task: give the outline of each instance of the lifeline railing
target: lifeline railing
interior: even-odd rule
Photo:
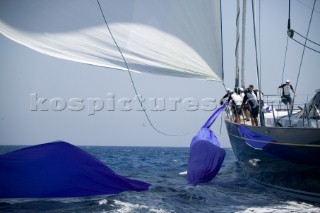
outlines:
[[[269,110],[272,111],[273,119],[273,123],[276,127],[278,120],[277,122],[278,117],[275,116],[274,111],[287,111],[287,115],[289,120],[289,126],[293,126],[291,124],[291,117],[294,111],[300,110],[299,111],[303,110],[302,106],[303,108],[304,106],[304,116],[301,118],[307,118],[308,122],[308,126],[310,125],[309,118],[311,110],[306,110],[306,104],[309,100],[309,98],[311,94],[299,94],[294,97],[293,98],[292,103],[289,108],[289,104],[284,104],[280,95],[279,94],[277,95],[264,95],[263,101],[260,105],[260,111],[262,107],[262,110],[265,112]],[[228,106],[225,111],[229,120],[233,120],[235,121],[237,117],[237,110],[232,110],[232,107]],[[241,110],[241,116],[243,124],[246,124],[246,119],[243,110]],[[319,111],[315,105],[314,104],[315,111],[319,114]],[[316,123],[318,129],[318,118],[319,116],[316,116]],[[264,113],[261,113],[262,116],[264,116]],[[304,119],[303,121],[303,127],[304,125]],[[263,119],[263,124],[264,122],[264,117]],[[273,104],[276,103],[278,104]]]

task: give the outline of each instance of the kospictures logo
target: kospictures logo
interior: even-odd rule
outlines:
[[[130,111],[134,110],[139,111],[147,110],[156,111],[166,111],[164,110],[173,111],[181,110],[190,111],[195,111],[200,110],[207,111],[211,111],[217,108],[216,101],[214,98],[203,98],[199,100],[195,98],[190,97],[184,98],[174,97],[165,98],[161,97],[153,98],[155,97],[145,98],[140,95],[129,98],[123,97],[118,99],[115,94],[108,92],[104,98],[98,97],[82,98],[78,97],[66,98],[55,97],[53,98],[39,97],[37,93],[31,93],[29,98],[30,100],[30,111],[61,111],[65,110],[74,111],[81,111],[86,110],[89,116],[94,115],[98,112],[103,110],[108,111]]]

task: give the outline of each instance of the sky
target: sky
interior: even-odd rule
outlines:
[[[77,110],[66,109],[59,111],[49,104],[63,99],[67,104],[74,103],[80,99],[93,102],[102,98],[106,100],[129,98],[133,99],[135,95],[128,73],[69,61],[47,56],[19,44],[1,35],[0,40],[0,99],[0,145],[31,145],[61,140],[77,145],[122,146],[159,146],[188,147],[192,138],[211,114],[212,110],[186,110],[186,106],[181,103],[176,104],[177,110],[147,111],[151,121],[157,129],[168,134],[179,134],[192,133],[181,136],[168,136],[160,134],[151,127],[142,111],[136,110],[125,111],[119,106],[113,111],[105,105],[103,109],[94,112],[94,105],[91,109]],[[275,94],[281,82],[286,44],[286,31],[288,15],[288,1],[269,0],[260,2],[261,6],[260,22],[261,26],[260,34],[261,52],[262,91],[266,94]],[[226,93],[221,82],[199,80],[184,78],[133,73],[133,79],[139,94],[146,98],[162,98],[167,101],[177,98],[185,99],[192,98],[199,101],[209,97],[218,100]],[[234,85],[235,55],[234,57],[236,30],[235,26],[236,6],[234,0],[222,0],[225,85],[231,89]],[[306,49],[297,88],[297,94],[314,94],[315,90],[319,88],[320,70],[320,54]],[[257,88],[256,69],[252,24],[251,1],[248,1],[245,68],[246,85],[253,84]],[[304,1],[292,0],[291,22],[292,28],[302,34],[307,34],[313,0]],[[286,64],[284,72],[284,80],[289,79],[295,87],[303,48],[300,45],[289,39]],[[308,38],[320,44],[320,4],[317,0]],[[222,118],[219,117],[212,128],[223,147],[231,147]],[[35,104],[35,100],[45,100],[45,105]],[[35,110],[40,108],[48,110]]]

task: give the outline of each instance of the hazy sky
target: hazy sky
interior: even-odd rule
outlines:
[[[79,111],[68,110],[56,111],[50,109],[49,101],[57,98],[69,101],[77,101],[73,98],[95,101],[100,98],[107,100],[112,92],[116,100],[123,98],[134,98],[134,92],[127,72],[121,72],[59,59],[44,55],[12,41],[1,35],[0,40],[1,45],[0,54],[1,59],[0,68],[0,145],[11,144],[21,144],[26,145],[43,143],[58,140],[64,140],[76,145],[110,145],[133,146],[188,146],[193,136],[211,114],[211,111],[197,110],[188,112],[183,104],[178,103],[176,111],[165,110],[148,112],[151,120],[158,129],[169,134],[181,134],[189,132],[194,133],[184,136],[170,137],[159,134],[151,128],[142,112],[136,110],[124,111],[116,107],[114,111],[107,110],[106,106],[101,110],[92,115],[92,111],[86,109]],[[286,29],[288,14],[288,1],[270,0],[261,2],[261,32],[262,68],[262,90],[267,94],[273,94],[281,82],[281,78],[286,44]],[[177,98],[192,98],[199,101],[204,98],[214,98],[218,100],[226,93],[221,83],[217,82],[143,74],[133,74],[134,81],[140,94],[146,98],[162,98],[166,100]],[[235,43],[235,24],[236,6],[234,0],[222,0],[225,82],[226,86],[232,88],[234,84],[235,59],[234,55]],[[306,50],[297,91],[298,94],[313,94],[315,89],[319,89],[320,70],[320,54]],[[292,28],[305,35],[308,27],[313,1],[303,1],[292,0]],[[248,8],[247,25],[246,84],[256,84],[254,48],[252,27],[251,1],[248,1]],[[289,42],[284,80],[289,79],[295,85],[303,47],[290,40]],[[309,38],[314,41],[320,43],[320,4],[318,0],[309,32]],[[221,119],[219,118],[213,128],[224,148],[230,146],[224,123],[222,123],[222,131],[220,136]],[[38,98],[47,98],[48,111],[34,110],[33,101],[36,93]]]

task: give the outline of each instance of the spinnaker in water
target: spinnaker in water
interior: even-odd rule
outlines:
[[[145,182],[131,179],[118,175],[98,159],[81,149],[66,142],[60,141],[42,144],[21,149],[1,155],[0,156],[0,198],[59,198],[82,197],[102,195],[114,195],[126,191],[141,191],[148,190],[149,184]]]

